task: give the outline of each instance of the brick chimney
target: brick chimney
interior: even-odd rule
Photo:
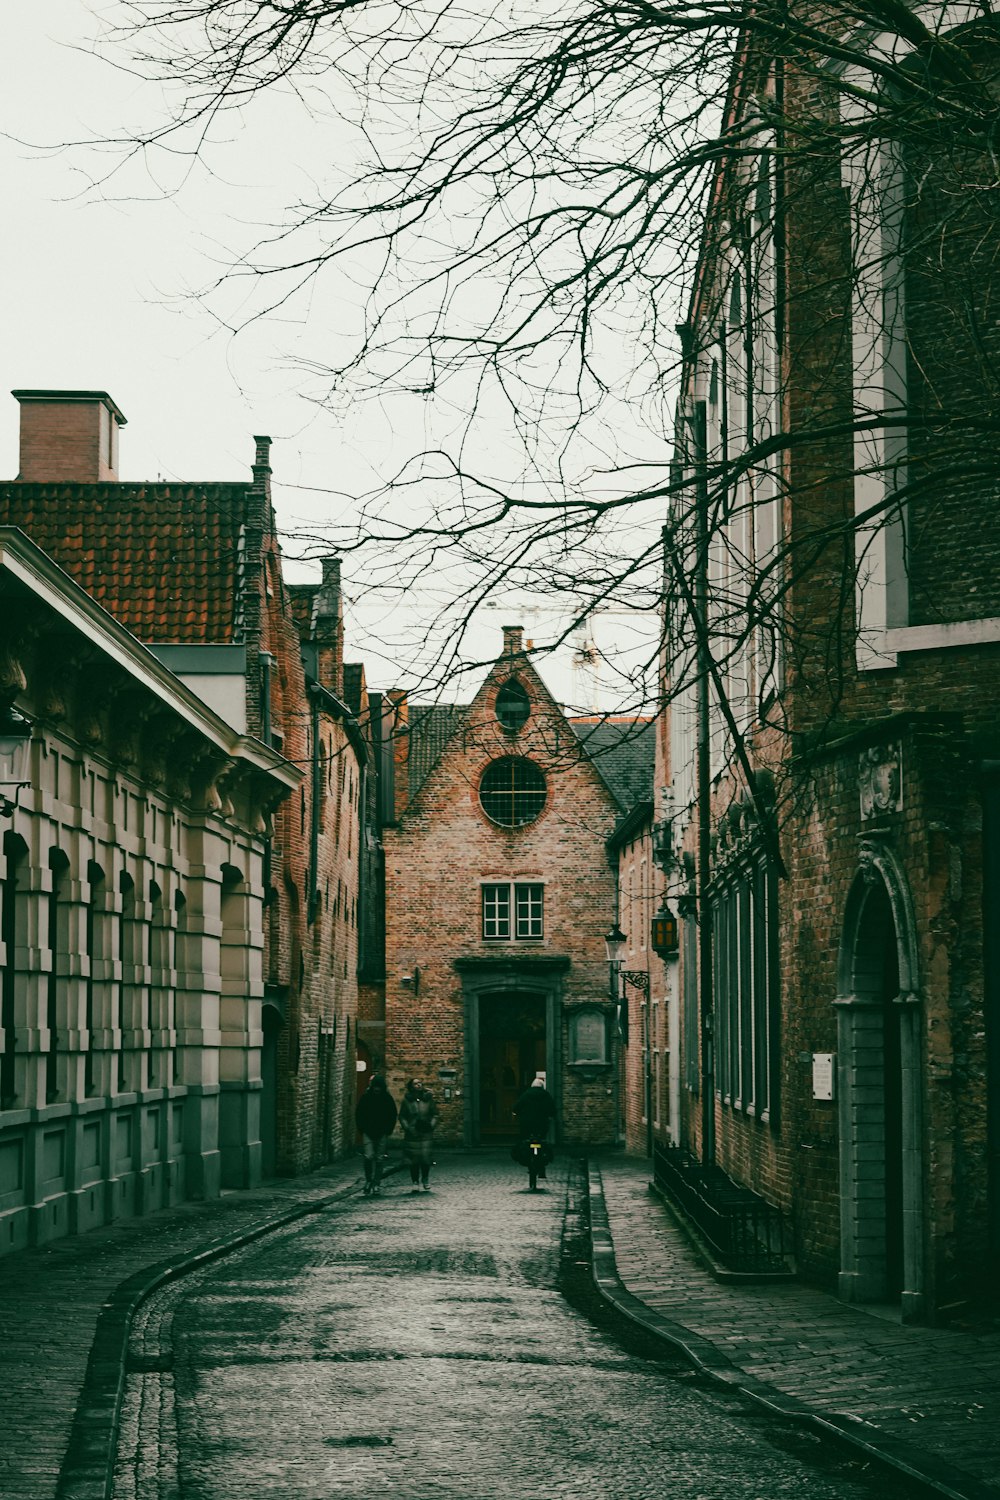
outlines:
[[[408,692],[403,689],[391,689],[386,695],[390,705],[393,754],[393,781],[394,785],[393,806],[394,821],[398,821],[409,800],[409,762],[410,746],[408,700]]]
[[[515,626],[509,625],[503,627],[503,654],[509,656],[515,656],[523,653],[523,627],[519,625]]]
[[[105,391],[13,390],[12,394],[20,404],[20,455],[18,479],[27,482],[99,483],[118,481],[118,429],[126,424],[126,418]]]
[[[344,636],[340,558],[335,556],[327,556],[322,559],[322,582],[316,593],[313,608],[313,620],[312,633],[320,648],[320,681],[338,696],[343,698],[343,658]]]

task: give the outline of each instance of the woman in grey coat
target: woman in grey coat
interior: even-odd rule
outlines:
[[[411,1192],[429,1191],[429,1175],[432,1162],[433,1132],[437,1122],[436,1106],[432,1096],[416,1078],[407,1083],[399,1114],[399,1120],[404,1142],[404,1152],[409,1166],[412,1186]]]

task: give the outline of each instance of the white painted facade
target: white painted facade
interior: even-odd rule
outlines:
[[[0,1101],[0,1252],[44,1241],[259,1180],[264,837],[268,813],[301,779],[276,753],[227,725],[21,535],[0,528],[0,694],[32,723],[29,783],[0,827],[0,973],[2,977],[2,1097]]]

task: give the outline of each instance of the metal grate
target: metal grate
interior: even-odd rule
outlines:
[[[547,790],[544,774],[530,761],[513,757],[507,757],[491,762],[484,772],[480,782],[479,797],[484,811],[493,822],[506,827],[522,826],[535,820],[545,805]]]
[[[654,1180],[701,1233],[719,1259],[731,1271],[761,1274],[789,1274],[792,1245],[791,1229],[781,1210],[750,1190],[733,1182],[718,1166],[703,1166],[680,1148],[656,1145],[654,1153]]]

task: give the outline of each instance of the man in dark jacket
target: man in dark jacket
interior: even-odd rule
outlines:
[[[547,1139],[550,1127],[556,1117],[556,1103],[554,1098],[545,1087],[543,1079],[536,1077],[532,1084],[519,1098],[514,1107],[519,1133],[522,1137],[530,1137],[541,1140]]]
[[[384,1077],[376,1073],[356,1106],[356,1124],[362,1135],[362,1145],[365,1180],[364,1192],[366,1196],[379,1194],[385,1141],[395,1127],[397,1116],[396,1104],[388,1090]]]

